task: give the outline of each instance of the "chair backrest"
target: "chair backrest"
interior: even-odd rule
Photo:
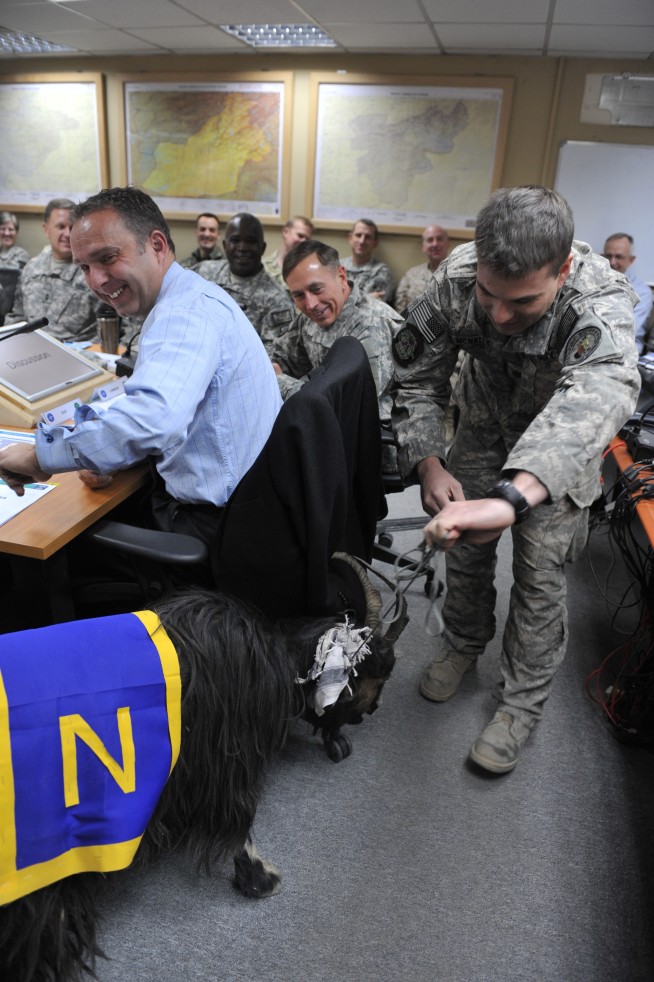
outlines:
[[[348,569],[341,563],[332,561],[333,552],[344,552],[371,560],[377,518],[386,512],[381,479],[381,453],[380,426],[376,391],[366,352],[356,338],[344,337],[337,340],[320,366],[312,371],[304,386],[284,403],[264,449],[231,496],[211,552],[213,574],[218,588],[255,602],[269,617],[320,616],[343,612],[343,596],[350,597],[352,585]]]
[[[14,296],[16,287],[20,274],[20,269],[16,268],[0,266],[0,285],[2,289],[0,292],[0,325],[2,325],[5,315],[12,309]]]

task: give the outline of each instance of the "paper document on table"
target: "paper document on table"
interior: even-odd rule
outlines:
[[[0,526],[8,521],[55,488],[58,484],[44,483],[37,483],[24,485],[24,495],[20,497],[0,478]]]

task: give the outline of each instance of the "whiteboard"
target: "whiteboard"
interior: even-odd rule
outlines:
[[[560,145],[557,169],[554,187],[567,199],[573,210],[575,221],[575,237],[589,243],[595,251],[602,252],[606,237],[617,232],[626,232],[634,238],[633,251],[637,258],[632,268],[639,278],[654,285],[654,146],[568,141]]]

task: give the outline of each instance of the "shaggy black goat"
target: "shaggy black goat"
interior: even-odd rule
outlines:
[[[197,591],[176,596],[156,606],[156,614],[176,652],[181,680],[181,734],[179,756],[141,840],[136,860],[143,863],[161,850],[185,847],[199,868],[209,868],[221,857],[234,856],[236,887],[247,897],[266,897],[280,889],[280,871],[259,856],[249,837],[267,766],[284,742],[289,720],[303,714],[321,732],[328,751],[335,760],[350,752],[338,730],[343,723],[360,722],[363,713],[372,712],[394,661],[392,637],[381,638],[378,623],[379,603],[370,619],[375,630],[338,700],[322,712],[313,705],[318,681],[313,677],[303,686],[296,685],[299,676],[310,675],[317,643],[326,626],[318,623],[272,627],[249,605],[224,595]],[[104,877],[99,872],[83,872],[54,881],[0,908],[0,978],[26,982],[75,982],[92,970],[97,956],[105,957],[97,943],[95,897]],[[23,634],[27,645],[39,639],[47,648],[49,627]],[[398,635],[406,620],[399,617],[393,634]],[[100,629],[113,618],[98,618],[94,622]],[[13,860],[0,848],[0,863]],[[3,805],[0,787],[0,814],[6,811]]]

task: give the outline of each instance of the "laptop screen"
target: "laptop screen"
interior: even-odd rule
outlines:
[[[34,402],[48,395],[64,390],[68,387],[101,374],[101,369],[93,365],[80,354],[39,330],[34,332],[3,339],[0,332],[0,386],[4,386],[30,402]]]

